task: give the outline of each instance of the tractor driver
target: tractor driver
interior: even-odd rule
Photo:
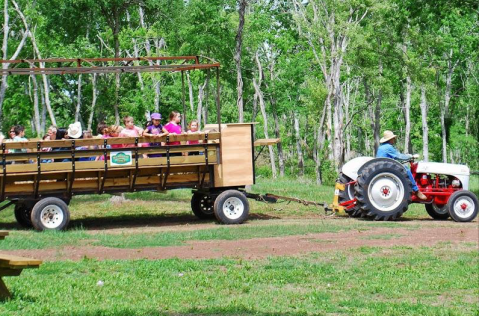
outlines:
[[[410,160],[413,156],[409,154],[403,154],[398,151],[394,146],[396,142],[397,135],[394,135],[393,131],[386,130],[383,134],[383,138],[380,139],[380,145],[376,154],[376,158],[389,158],[400,161]],[[427,200],[427,197],[423,193],[419,191],[417,184],[411,173],[410,169],[406,168],[408,176],[412,184],[412,188],[418,198],[422,200]]]

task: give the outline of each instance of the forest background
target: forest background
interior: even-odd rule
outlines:
[[[198,55],[211,57],[221,63],[221,86],[222,122],[260,122],[255,127],[256,138],[281,138],[281,143],[268,149],[261,158],[259,173],[268,176],[303,175],[315,178],[318,183],[333,182],[343,162],[360,155],[374,155],[383,130],[388,129],[399,135],[397,147],[405,153],[421,153],[424,160],[467,164],[473,169],[479,169],[479,34],[478,3],[471,1],[381,0],[292,0],[288,1],[256,0],[4,0],[2,20],[2,59],[168,56]],[[148,113],[160,111],[165,119],[171,110],[182,110],[181,75],[170,73],[143,73],[137,74],[2,76],[0,91],[0,126],[4,133],[14,124],[25,124],[29,138],[41,137],[50,124],[62,127],[79,120],[85,129],[95,129],[98,122],[119,123],[124,115],[132,115],[140,126],[146,122]],[[185,72],[187,120],[198,118],[202,125],[216,122],[214,75],[201,71]],[[4,70],[12,65],[2,63]]]

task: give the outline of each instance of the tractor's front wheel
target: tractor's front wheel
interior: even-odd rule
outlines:
[[[405,168],[399,163],[392,160],[390,161],[379,160],[371,163],[359,174],[357,186],[355,186],[355,194],[363,214],[367,217],[376,220],[394,220],[400,217],[407,209],[412,200],[412,185],[409,179]]]
[[[449,214],[454,221],[459,222],[468,222],[474,220],[478,213],[478,200],[474,193],[467,190],[461,190],[452,194],[448,201],[447,206]]]
[[[447,205],[438,205],[434,203],[430,204],[425,204],[425,207],[427,212],[433,219],[440,220],[444,220],[448,219],[450,215],[449,214]]]
[[[339,191],[339,202],[340,204],[355,199],[354,193],[355,189],[354,188],[355,184],[347,184],[353,181],[352,180],[352,179],[342,173],[340,173],[338,180],[341,184],[345,185],[345,190],[343,191]],[[361,217],[362,213],[360,207],[356,204],[354,207],[349,209],[345,209],[345,212],[351,217]]]

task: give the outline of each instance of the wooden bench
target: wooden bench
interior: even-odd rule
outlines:
[[[0,253],[0,300],[4,300],[11,297],[11,295],[2,278],[6,276],[16,276],[20,275],[23,269],[30,268],[38,268],[42,262],[41,260],[34,259]],[[8,234],[8,232],[0,232],[0,240],[3,240]]]

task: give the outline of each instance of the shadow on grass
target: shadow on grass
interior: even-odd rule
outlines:
[[[133,215],[126,215],[103,217],[91,217],[71,220],[69,224],[69,229],[78,229],[91,230],[125,228],[152,227],[159,227],[178,226],[187,224],[193,226],[208,223],[215,224],[219,223],[214,218],[210,219],[199,219],[192,214],[165,214],[161,215],[145,214]],[[0,230],[31,230],[31,228],[26,228],[21,226],[15,222],[10,222],[6,223],[0,223]],[[252,220],[267,220],[278,219],[281,217],[264,214],[250,214],[249,219]]]

